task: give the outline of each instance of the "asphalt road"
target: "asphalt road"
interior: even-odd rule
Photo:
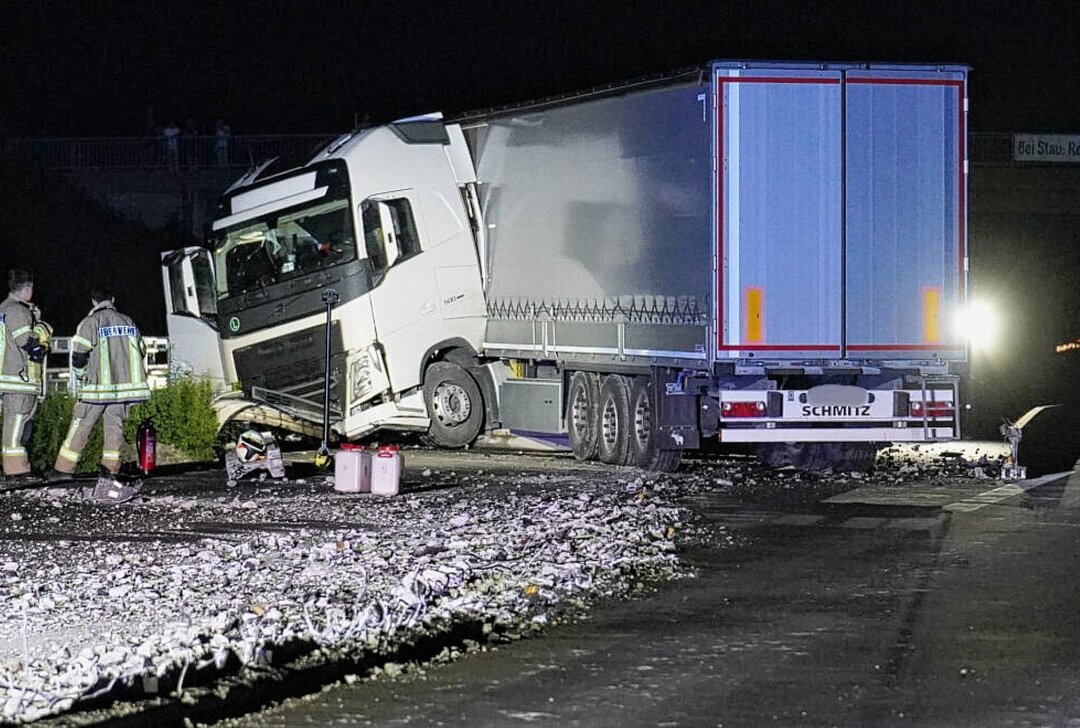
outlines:
[[[707,528],[705,538],[688,546],[685,555],[697,568],[697,578],[667,584],[641,599],[599,607],[587,620],[551,630],[545,635],[472,655],[417,677],[374,680],[340,687],[251,716],[234,724],[249,726],[339,725],[447,725],[882,726],[1080,726],[1080,475],[1025,490],[986,479],[960,489],[919,482],[903,488],[869,487],[824,500],[782,506],[718,496],[700,496],[690,504]],[[738,536],[736,546],[710,547],[709,529]]]

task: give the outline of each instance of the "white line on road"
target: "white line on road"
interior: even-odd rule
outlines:
[[[1049,483],[1071,476],[1075,471],[1065,471],[1065,472],[1048,475],[1033,479],[1006,484],[974,496],[943,506],[943,511],[969,513],[1003,501],[1014,496]]]

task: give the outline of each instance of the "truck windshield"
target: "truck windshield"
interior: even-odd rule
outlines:
[[[324,200],[309,205],[293,208],[250,220],[222,233],[214,243],[218,299],[224,299],[353,260],[357,254],[348,198]]]

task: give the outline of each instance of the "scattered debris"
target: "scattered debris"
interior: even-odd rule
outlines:
[[[272,665],[274,652],[300,644],[346,651],[383,652],[465,621],[480,624],[486,636],[516,640],[597,599],[622,595],[644,584],[687,574],[677,557],[677,544],[699,533],[680,502],[686,497],[712,491],[763,503],[804,499],[867,485],[899,485],[911,479],[973,479],[992,466],[956,458],[913,463],[885,453],[877,472],[836,475],[767,470],[752,458],[689,461],[679,473],[664,475],[590,465],[549,467],[539,472],[492,471],[492,456],[485,456],[485,471],[415,469],[396,499],[336,494],[324,477],[282,481],[250,479],[226,489],[224,473],[210,472],[155,478],[154,487],[127,504],[108,508],[81,501],[79,487],[18,490],[0,496],[0,650],[0,720],[27,721],[70,710],[77,702],[124,685],[141,685],[149,692],[170,690],[196,670]],[[385,678],[400,674],[404,667],[387,662],[380,672]]]

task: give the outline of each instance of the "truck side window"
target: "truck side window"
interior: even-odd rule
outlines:
[[[366,252],[373,268],[377,272],[383,272],[387,267],[386,254],[378,207],[378,203],[366,199],[361,206],[361,215]]]
[[[399,260],[408,258],[421,252],[420,242],[410,204],[408,199],[401,198],[383,201],[388,206],[395,230],[395,234],[400,255]]]
[[[361,215],[367,254],[375,272],[379,274],[397,263],[421,252],[420,242],[414,217],[409,200],[405,198],[394,198],[390,199],[366,199],[361,205]]]

